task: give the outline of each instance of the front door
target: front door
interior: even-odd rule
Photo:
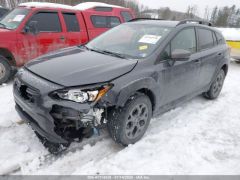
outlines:
[[[197,86],[199,78],[200,68],[200,64],[199,55],[195,52],[197,51],[195,29],[193,28],[186,28],[176,35],[175,37],[161,54],[161,56],[163,63],[160,63],[161,67],[160,75],[161,75],[160,81],[160,85],[162,90],[159,102],[161,105],[165,105],[176,100],[184,97],[192,93],[197,90]],[[191,55],[189,59],[187,59],[180,61],[174,61],[171,57],[171,52],[177,49],[180,49],[190,51]]]
[[[58,12],[42,11],[44,12],[37,12],[37,13],[33,15],[29,22],[33,21],[36,22],[37,30],[38,31],[36,35],[36,49],[38,53],[38,56],[45,54],[52,51],[66,47],[65,39],[65,34],[62,29],[61,23],[59,17]]]

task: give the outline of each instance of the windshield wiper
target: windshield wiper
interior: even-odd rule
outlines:
[[[102,51],[102,52],[107,54],[112,55],[116,57],[123,58],[121,59],[126,59],[126,56],[118,53],[105,50]]]
[[[6,25],[0,22],[0,26],[1,26],[6,29]]]
[[[94,48],[90,48],[86,46],[84,46],[87,50],[92,51],[103,54],[107,55],[105,54],[109,55],[124,59],[128,59],[126,58],[129,56],[129,58],[134,58],[132,56],[128,55],[118,53],[105,50],[98,49]]]

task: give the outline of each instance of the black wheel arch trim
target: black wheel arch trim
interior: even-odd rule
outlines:
[[[157,97],[155,89],[156,81],[152,78],[143,78],[139,79],[130,83],[123,87],[121,89],[117,96],[116,101],[116,105],[121,107],[124,106],[128,99],[133,95],[138,92],[143,93],[148,96],[152,104],[153,108],[157,106],[156,103],[156,97]]]

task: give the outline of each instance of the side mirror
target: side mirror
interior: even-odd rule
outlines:
[[[185,61],[189,59],[191,55],[191,52],[183,49],[176,49],[172,52],[171,57],[172,59],[178,61]]]
[[[24,30],[25,33],[30,33],[35,35],[38,34],[37,23],[37,21],[30,21],[27,25]]]

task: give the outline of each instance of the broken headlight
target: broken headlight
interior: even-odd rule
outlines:
[[[60,98],[66,100],[75,101],[73,102],[81,103],[92,102],[96,102],[100,99],[111,89],[112,85],[105,85],[99,88],[95,88],[91,90],[92,89],[84,90],[75,88],[73,89],[65,90],[56,92],[56,95]]]

